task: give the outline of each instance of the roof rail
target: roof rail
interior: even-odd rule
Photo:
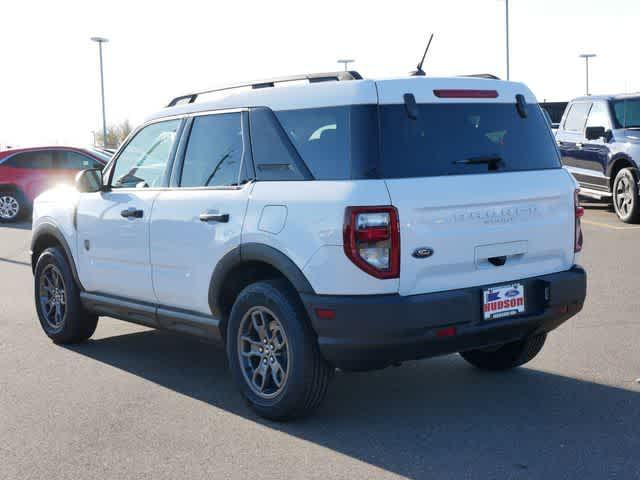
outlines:
[[[311,83],[316,83],[328,81],[336,81],[359,80],[363,77],[356,71],[336,71],[338,72],[312,73],[273,78],[229,85],[207,90],[192,93],[173,98],[166,107],[171,107],[176,105],[184,100],[188,103],[193,103],[199,95],[234,89],[246,87],[250,87],[254,89],[274,87],[276,83],[280,83],[307,80]]]
[[[492,74],[485,73],[481,73],[482,74],[457,75],[460,77],[467,77],[482,78],[487,79],[500,80],[500,78],[499,77]]]

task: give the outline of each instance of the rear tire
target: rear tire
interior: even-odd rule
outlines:
[[[485,370],[497,371],[510,369],[518,367],[530,361],[541,351],[546,339],[546,332],[532,337],[503,345],[496,349],[482,349],[460,352],[460,355],[468,362],[478,368]]]
[[[5,223],[15,222],[21,218],[25,213],[27,206],[23,196],[20,192],[8,190],[10,191],[0,191],[0,222]]]
[[[638,197],[638,186],[636,178],[631,168],[624,168],[619,171],[615,178],[613,188],[613,207],[618,217],[625,223],[638,223],[640,220],[640,201]]]
[[[53,247],[45,249],[38,259],[34,274],[34,286],[36,310],[43,330],[55,343],[64,344],[70,344],[85,341],[93,335],[97,326],[98,316],[86,311],[80,302],[79,289],[75,282],[66,257],[59,248]]]
[[[284,280],[267,280],[248,285],[238,296],[232,308],[227,329],[227,353],[229,365],[235,382],[251,408],[261,416],[268,419],[281,421],[306,416],[319,406],[325,396],[329,382],[334,370],[323,358],[318,348],[316,337],[309,325],[305,311],[297,295]]]

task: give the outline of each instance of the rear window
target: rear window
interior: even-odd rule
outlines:
[[[518,171],[561,168],[556,148],[547,123],[538,105],[528,105],[526,119],[519,115],[515,104],[495,103],[437,103],[417,105],[417,119],[409,119],[405,105],[381,105],[380,110],[380,129],[381,151],[378,176],[382,178],[397,178],[484,173],[489,171],[489,165],[496,161],[496,171]]]

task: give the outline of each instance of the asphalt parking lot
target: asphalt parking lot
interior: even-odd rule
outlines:
[[[201,478],[324,478],[547,478],[640,478],[640,299],[637,282],[640,277],[640,227],[622,224],[604,207],[590,206],[584,220],[585,246],[582,261],[589,274],[589,296],[583,311],[551,335],[541,354],[523,369],[498,375],[476,371],[456,355],[421,361],[366,374],[337,373],[325,403],[314,417],[297,423],[278,424],[259,419],[245,405],[231,383],[223,351],[214,346],[109,319],[102,320],[91,342],[73,347],[54,346],[41,332],[33,306],[32,277],[28,257],[30,233],[28,224],[0,226],[0,478],[154,479]]]

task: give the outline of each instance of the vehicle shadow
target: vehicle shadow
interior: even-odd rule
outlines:
[[[4,229],[11,230],[31,230],[32,226],[32,224],[30,220],[28,221],[12,222],[8,222],[6,223],[0,222],[0,230]]]
[[[360,374],[337,372],[324,405],[309,419],[281,424],[260,419],[245,405],[231,381],[224,352],[220,347],[157,331],[145,331],[90,341],[69,349],[273,429],[284,432],[394,473],[413,478],[639,478],[640,470],[637,454],[640,449],[640,395],[634,392],[526,368],[495,374],[477,371],[456,356],[407,363],[401,367]]]

